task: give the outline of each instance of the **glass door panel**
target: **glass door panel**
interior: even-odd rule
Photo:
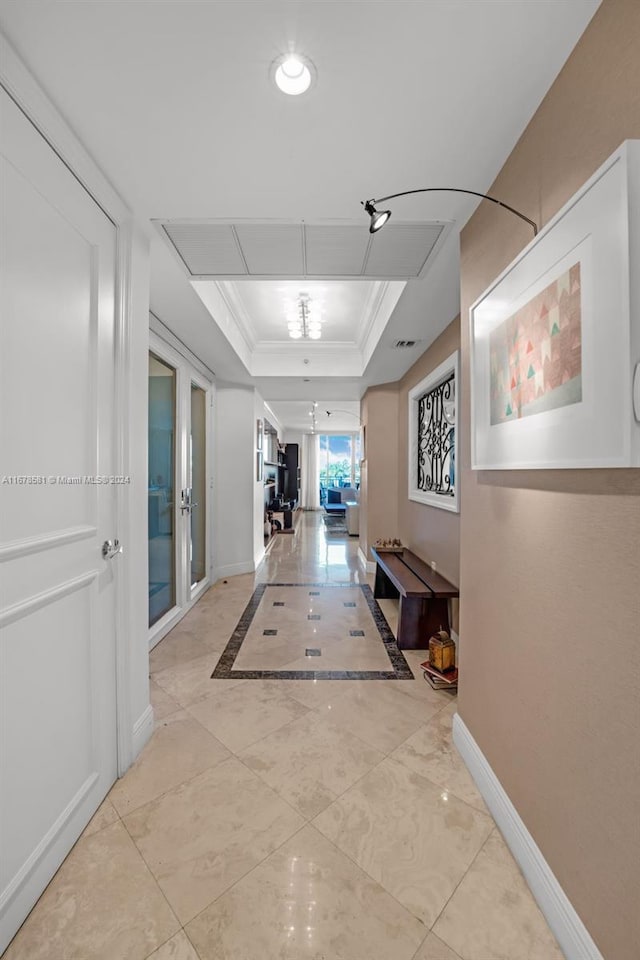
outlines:
[[[149,627],[176,605],[174,495],[176,418],[176,370],[151,353],[149,360],[148,482],[148,504],[149,614]]]
[[[192,588],[205,578],[207,569],[206,560],[206,424],[206,392],[195,384],[191,383],[191,425],[189,449],[189,467],[191,495],[190,526],[190,582]]]

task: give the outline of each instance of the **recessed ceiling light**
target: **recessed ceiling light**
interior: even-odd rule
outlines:
[[[308,59],[297,54],[290,53],[278,59],[274,65],[273,79],[280,90],[287,95],[295,96],[305,93],[310,87],[315,79],[316,73],[315,67]]]

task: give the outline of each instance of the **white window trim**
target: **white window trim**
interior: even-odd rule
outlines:
[[[459,452],[459,427],[458,416],[460,405],[459,351],[455,351],[426,377],[412,388],[408,395],[408,498],[413,501],[453,512],[459,513],[459,473],[460,469]],[[446,497],[418,489],[417,484],[418,405],[421,398],[451,376],[453,372],[455,387],[455,412],[454,457],[455,469],[454,496]]]

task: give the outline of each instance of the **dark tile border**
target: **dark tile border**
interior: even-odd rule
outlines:
[[[211,676],[212,679],[227,679],[242,680],[259,679],[306,680],[413,680],[414,676],[403,654],[399,649],[382,611],[375,599],[368,584],[334,583],[301,584],[297,583],[263,583],[258,585],[248,603]],[[357,588],[361,590],[371,613],[390,661],[392,669],[388,671],[345,671],[311,670],[288,671],[282,670],[234,670],[233,666],[242,646],[259,605],[266,591],[269,587],[311,587],[323,589],[348,588]]]

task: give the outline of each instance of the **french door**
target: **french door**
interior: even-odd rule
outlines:
[[[150,646],[154,646],[179,620],[210,584],[209,520],[211,395],[213,386],[179,353],[151,331],[149,363],[148,506],[149,522],[149,612]]]

